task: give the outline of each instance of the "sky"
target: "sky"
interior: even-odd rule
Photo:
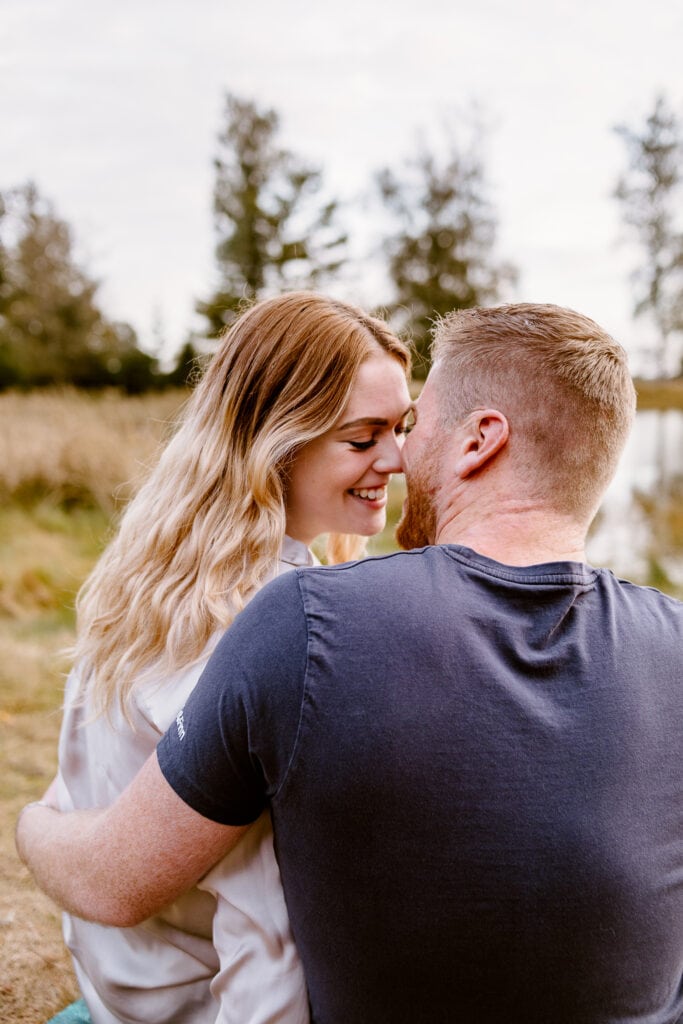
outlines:
[[[154,344],[154,331],[166,337],[166,355],[178,348],[198,322],[193,305],[215,287],[211,198],[216,141],[227,91],[279,111],[282,143],[322,169],[327,191],[354,206],[352,264],[327,291],[366,305],[387,301],[386,283],[371,256],[381,220],[370,199],[374,173],[385,165],[399,172],[421,137],[438,150],[447,127],[461,133],[464,112],[476,105],[487,128],[481,153],[499,225],[497,255],[517,265],[520,279],[507,300],[554,302],[588,313],[627,346],[637,372],[650,339],[647,324],[632,320],[633,293],[629,276],[639,253],[625,238],[618,205],[611,194],[625,163],[625,147],[612,128],[619,123],[640,126],[659,92],[683,115],[683,6],[679,0],[482,0],[466,5],[456,0],[317,1],[151,0],[0,0],[0,191],[32,179],[74,229],[80,261],[101,283],[100,299],[108,315],[132,323],[146,346]]]

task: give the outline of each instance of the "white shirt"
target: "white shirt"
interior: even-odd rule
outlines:
[[[194,888],[152,918],[133,928],[111,928],[64,914],[64,938],[73,956],[76,975],[95,1024],[309,1024],[308,1003],[302,970],[291,935],[273,843],[270,816],[266,811],[231,853]],[[89,720],[88,704],[78,704],[79,678],[77,666],[68,677],[59,749],[59,803],[62,810],[110,805],[143,765],[195,686],[209,657],[162,680],[154,680],[135,690],[130,710],[132,727],[115,706],[111,715]],[[314,557],[305,545],[286,537],[274,576],[298,565],[314,565]]]

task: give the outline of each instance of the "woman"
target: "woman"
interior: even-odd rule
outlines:
[[[309,545],[318,534],[328,533],[328,559],[335,562],[360,555],[364,537],[380,531],[385,522],[386,488],[391,473],[400,471],[400,449],[411,402],[407,388],[408,352],[384,324],[349,305],[302,291],[260,302],[231,327],[185,410],[182,423],[148,479],[126,511],[117,534],[79,595],[76,667],[68,680],[60,749],[59,804],[62,809],[110,804],[138,771],[193,689],[216,641],[256,590],[280,571],[314,562]],[[65,936],[94,1024],[124,1021],[241,1024],[306,1024],[308,1013],[302,974],[290,933],[273,849],[269,815],[263,815],[242,843],[192,891],[135,929],[107,928],[65,915]]]

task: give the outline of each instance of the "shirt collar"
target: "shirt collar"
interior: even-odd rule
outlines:
[[[296,566],[312,566],[316,564],[316,560],[313,554],[307,546],[302,542],[285,535],[284,537],[280,555],[280,561]]]

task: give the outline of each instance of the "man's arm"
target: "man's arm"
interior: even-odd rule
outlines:
[[[17,849],[41,888],[59,904],[80,917],[115,926],[132,926],[150,916],[196,883],[231,848],[258,817],[287,774],[298,735],[308,651],[307,625],[295,572],[284,575],[261,590],[221,639],[192,694],[150,759],[115,803],[106,809],[62,814],[45,806],[25,808],[17,827]]]
[[[135,926],[195,884],[222,856],[234,847],[249,826],[220,825],[198,814],[180,799],[164,778],[154,753],[113,805],[103,810],[61,813],[47,806],[31,805],[19,817],[16,836],[17,850],[40,886],[56,903],[77,916],[119,927]]]

